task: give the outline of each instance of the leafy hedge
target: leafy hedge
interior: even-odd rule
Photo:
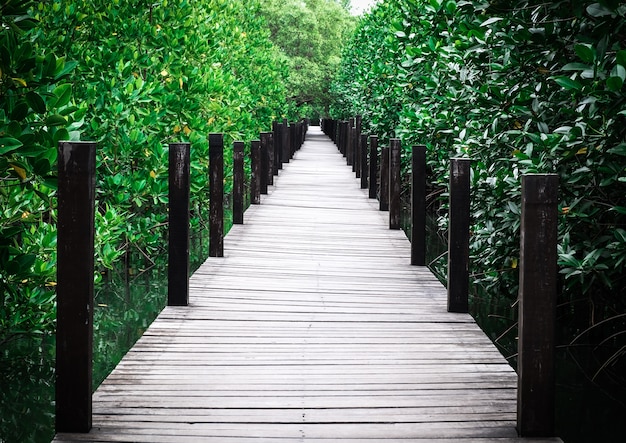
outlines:
[[[208,217],[207,133],[224,131],[227,148],[235,140],[258,138],[258,132],[269,129],[285,104],[284,80],[287,73],[279,64],[276,48],[270,43],[266,22],[258,12],[259,2],[246,0],[182,0],[40,1],[10,0],[3,2],[0,41],[0,284],[3,297],[0,307],[0,343],[15,333],[52,330],[54,321],[56,241],[55,202],[56,144],[62,138],[98,141],[96,234],[98,270],[109,268],[127,251],[137,251],[147,257],[161,253],[165,243],[167,214],[167,142],[189,141],[192,145],[192,228],[201,231]],[[231,158],[226,148],[227,171]],[[227,191],[232,184],[227,176]]]
[[[560,200],[559,260],[562,289],[559,299],[560,339],[574,359],[582,362],[590,379],[624,394],[626,366],[626,102],[626,5],[616,0],[597,2],[516,0],[512,1],[385,0],[362,19],[344,53],[344,62],[333,87],[337,99],[331,114],[340,118],[361,113],[365,128],[385,140],[400,136],[407,155],[412,144],[425,143],[429,150],[429,165],[434,188],[446,187],[449,157],[462,156],[473,158],[472,295],[475,301],[491,306],[515,303],[518,287],[517,267],[519,254],[520,176],[527,173],[558,173],[561,180]],[[443,210],[438,224],[443,231],[447,223]],[[443,262],[435,262],[439,275],[445,275]],[[506,322],[500,326],[502,333],[512,324]],[[445,192],[439,202],[446,204]]]

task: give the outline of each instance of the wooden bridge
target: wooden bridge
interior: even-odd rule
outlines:
[[[93,396],[93,428],[89,434],[58,434],[54,441],[135,442],[459,442],[520,442],[515,427],[517,375],[469,315],[446,312],[446,290],[425,267],[410,266],[410,244],[402,231],[388,230],[388,218],[359,186],[332,142],[314,126],[294,160],[286,165],[260,205],[249,207],[244,225],[235,225],[226,237],[224,258],[211,258],[191,277],[189,307],[167,307]],[[533,440],[553,443],[559,439]]]

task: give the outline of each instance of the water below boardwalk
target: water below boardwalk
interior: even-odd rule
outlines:
[[[13,338],[0,348],[0,443],[49,443],[54,435],[54,373],[55,337],[51,335],[33,337],[21,335]],[[143,333],[165,304],[167,295],[167,283],[162,276],[167,274],[163,265],[160,269],[155,268],[142,272],[131,269],[129,275],[125,273],[107,277],[108,282],[96,290],[94,316],[94,390],[110,372]]]

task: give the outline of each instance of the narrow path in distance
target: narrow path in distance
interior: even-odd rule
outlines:
[[[388,442],[521,442],[515,431],[516,374],[469,315],[446,313],[446,290],[426,268],[410,266],[410,245],[403,232],[388,230],[388,213],[378,212],[378,202],[370,200],[331,141],[316,127],[311,127],[301,151],[283,170],[261,205],[251,207],[245,214],[245,224],[234,227],[225,239],[225,258],[209,258],[191,279],[190,307],[167,307],[94,395],[94,427],[90,434],[58,435],[55,441],[140,442]],[[556,442],[557,438],[535,441]]]

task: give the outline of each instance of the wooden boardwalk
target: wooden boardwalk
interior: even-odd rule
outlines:
[[[210,258],[191,279],[190,307],[167,307],[94,395],[94,427],[90,434],[59,434],[54,441],[135,442],[452,442],[517,442],[515,423],[517,376],[469,315],[446,313],[446,290],[427,269],[409,266],[410,245],[402,231],[389,231],[387,213],[378,212],[378,202],[370,200],[333,144],[313,126],[295,160],[286,165],[260,206],[253,206],[245,213],[245,225],[235,226],[225,239],[225,258]],[[559,439],[534,440],[554,443]]]

